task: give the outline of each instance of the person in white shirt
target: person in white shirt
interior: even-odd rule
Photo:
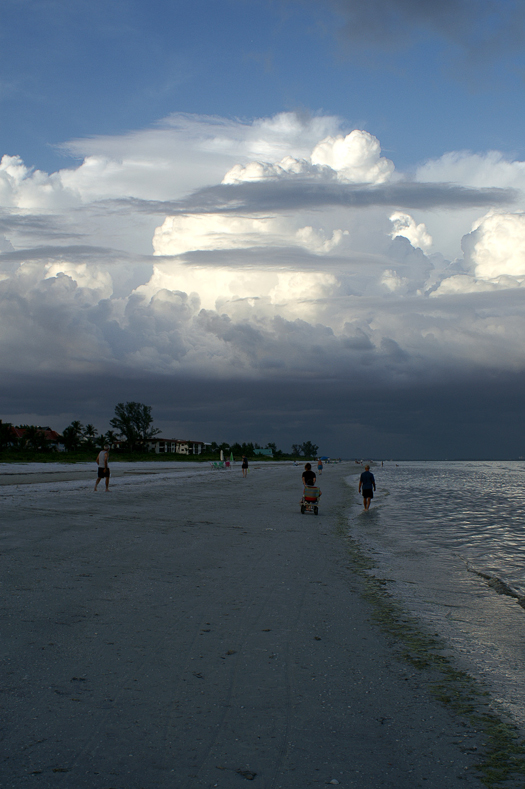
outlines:
[[[109,446],[106,445],[103,450],[100,451],[96,461],[98,468],[98,474],[94,489],[96,492],[100,480],[105,478],[106,493],[109,489],[110,471],[108,463],[109,455]]]

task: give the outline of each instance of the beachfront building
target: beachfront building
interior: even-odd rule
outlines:
[[[255,455],[260,455],[264,456],[273,457],[273,452],[271,449],[267,449],[255,448],[253,451]]]
[[[33,426],[21,427],[17,427],[10,425],[10,433],[13,438],[13,443],[17,442],[19,446],[36,448],[37,447],[46,447],[53,448],[57,450],[63,450],[63,440],[60,434],[49,427]]]
[[[167,439],[159,437],[155,437],[149,441],[147,445],[149,450],[158,453],[175,453],[185,455],[200,455],[204,450],[207,445],[205,442],[199,441],[175,439]]]

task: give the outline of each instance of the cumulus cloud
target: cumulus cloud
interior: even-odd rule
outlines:
[[[428,249],[432,246],[432,238],[428,232],[424,223],[417,224],[411,215],[399,212],[395,212],[389,217],[394,226],[390,237],[395,238],[401,236],[407,238],[415,248]]]
[[[388,181],[394,173],[394,163],[381,156],[380,142],[372,135],[362,130],[354,130],[346,135],[328,136],[316,144],[307,160],[300,160],[288,155],[278,162],[251,162],[246,165],[236,164],[223,178],[222,184],[234,184],[299,176],[317,179],[336,180],[345,183],[362,183],[379,184]]]
[[[466,261],[473,269],[475,276],[481,279],[492,279],[502,276],[525,278],[525,213],[504,213],[491,212],[476,222],[472,231],[464,240],[465,257]]]
[[[394,172],[394,163],[380,155],[381,149],[379,140],[369,133],[359,130],[354,130],[347,136],[327,137],[316,145],[311,154],[311,162],[315,165],[325,165],[337,172],[340,180],[351,183],[370,183],[377,184],[387,182]]]
[[[102,136],[72,141],[62,146],[64,152],[82,160],[82,166],[65,172],[68,185],[80,189],[85,198],[94,199],[128,196],[144,199],[161,200],[173,199],[202,186],[220,182],[227,171],[235,164],[247,164],[255,159],[276,162],[287,156],[300,160],[307,157],[317,142],[328,135],[339,134],[342,123],[336,116],[310,116],[293,113],[281,113],[270,118],[255,119],[251,122],[233,121],[222,118],[179,113],[172,115],[158,123],[156,127],[120,136]]]
[[[81,288],[87,288],[98,293],[100,298],[109,298],[112,294],[113,290],[111,277],[108,271],[95,266],[89,266],[85,263],[63,262],[46,263],[44,279],[54,278],[63,275],[68,276],[75,284]]]

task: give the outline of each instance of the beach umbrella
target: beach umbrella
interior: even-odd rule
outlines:
[[[222,449],[220,451],[220,460],[223,461],[224,461],[224,453]]]
[[[233,463],[234,461],[233,451],[232,453],[231,451],[230,458],[230,462]]]

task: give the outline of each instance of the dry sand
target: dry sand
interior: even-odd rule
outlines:
[[[0,494],[1,509],[3,734],[0,786],[81,789],[187,789],[244,787],[247,780],[260,789],[292,789],[328,785],[374,789],[482,787],[468,768],[474,757],[459,746],[460,723],[430,697],[414,669],[397,660],[386,638],[369,622],[370,611],[359,594],[359,582],[348,569],[343,541],[335,535],[336,524],[350,498],[342,476],[356,470],[353,464],[326,467],[321,480],[323,495],[319,516],[299,514],[300,469],[289,466],[253,468],[245,480],[239,468],[218,473],[203,469],[195,476],[157,474],[116,479],[110,493],[92,491],[93,481],[3,487]]]

